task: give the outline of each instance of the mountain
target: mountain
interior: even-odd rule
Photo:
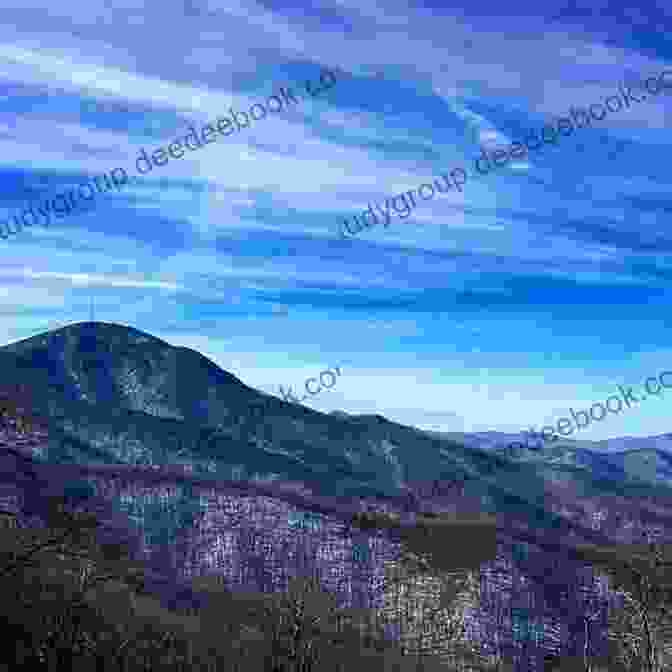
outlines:
[[[596,498],[610,498],[614,512],[631,507],[633,502],[667,487],[641,479],[642,469],[637,459],[608,456],[562,445],[522,457],[502,454],[469,436],[439,435],[392,422],[379,415],[324,414],[252,389],[196,351],[171,344],[138,330],[117,324],[83,322],[0,347],[0,363],[5,383],[30,385],[34,408],[49,421],[49,442],[41,457],[48,463],[116,467],[142,466],[149,469],[238,481],[271,482],[302,493],[354,502],[366,496],[396,501],[398,506],[491,512],[518,529],[546,530],[555,537],[600,541],[588,514]],[[560,512],[570,507],[575,517]],[[653,517],[667,517],[659,511]]]
[[[541,451],[501,451],[496,433],[445,436],[398,424],[376,414],[321,413],[256,391],[202,355],[125,326],[88,321],[0,347],[0,388],[22,386],[30,391],[32,408],[47,429],[32,443],[0,436],[0,508],[38,515],[45,493],[61,494],[99,510],[110,534],[129,539],[153,573],[155,585],[214,573],[232,586],[281,591],[289,576],[316,570],[325,586],[349,603],[364,606],[384,602],[380,581],[406,550],[429,557],[434,578],[457,567],[474,588],[463,615],[474,620],[474,631],[491,631],[521,656],[543,657],[558,648],[554,632],[567,632],[562,646],[567,655],[580,655],[583,599],[602,599],[599,586],[586,571],[579,554],[615,541],[629,541],[643,526],[672,529],[672,492],[664,475],[669,466],[664,453],[642,450],[600,454],[569,441]],[[548,628],[549,636],[537,640],[536,627]],[[512,615],[503,626],[500,621],[504,613]]]

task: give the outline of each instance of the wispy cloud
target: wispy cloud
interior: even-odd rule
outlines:
[[[174,283],[139,280],[135,280],[128,278],[82,273],[73,273],[42,271],[35,271],[31,269],[24,268],[15,270],[7,269],[0,270],[0,278],[19,278],[68,282],[74,285],[96,286],[101,287],[125,287],[153,289],[163,289],[176,291],[184,288]]]

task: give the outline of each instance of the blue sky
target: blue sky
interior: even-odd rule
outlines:
[[[131,174],[141,147],[149,152],[236,109],[243,111],[285,86],[318,81],[323,67],[339,73],[333,89],[188,155],[99,198],[88,211],[0,240],[0,344],[88,318],[92,296],[98,320],[131,325],[171,342],[197,349],[251,386],[278,395],[278,385],[302,389],[305,380],[330,367],[342,367],[337,384],[304,402],[316,410],[379,413],[399,422],[445,431],[517,430],[546,423],[614,394],[616,384],[633,385],[672,367],[671,328],[670,126],[672,95],[663,94],[622,111],[526,158],[416,208],[411,216],[343,240],[338,232],[344,219],[457,166],[471,166],[483,147],[503,146],[575,108],[601,102],[625,81],[634,83],[672,67],[672,47],[664,35],[672,24],[672,11],[648,2],[632,9],[610,2],[500,4],[478,0],[446,10],[444,4],[344,1],[304,5],[205,0],[85,2],[8,1],[1,9],[0,220],[24,206],[123,165]],[[577,439],[668,433],[672,389],[667,395],[588,427]]]

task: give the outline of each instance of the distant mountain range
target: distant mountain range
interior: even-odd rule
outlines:
[[[672,433],[648,437],[622,437],[597,441],[583,440],[574,440],[562,438],[551,443],[546,442],[541,450],[522,450],[516,445],[512,451],[509,446],[518,442],[525,442],[525,437],[521,434],[512,434],[491,431],[470,434],[454,433],[430,432],[434,436],[460,442],[468,446],[496,454],[505,455],[521,460],[537,460],[549,464],[565,464],[590,469],[594,475],[598,474],[637,478],[650,482],[672,485]]]
[[[672,434],[668,434],[646,437],[620,437],[595,441],[589,440],[581,440],[562,438],[548,445],[559,445],[587,450],[598,453],[615,453],[643,449],[648,450],[652,449],[672,453]],[[473,433],[429,432],[438,436],[455,440],[460,440],[473,447],[484,449],[501,449],[513,442],[518,442],[525,438],[521,433],[512,434],[492,431]]]
[[[494,513],[509,525],[537,530],[548,529],[557,537],[603,540],[608,526],[598,529],[591,523],[595,502],[609,500],[614,517],[612,534],[617,534],[624,519],[616,517],[619,511],[672,494],[672,438],[622,439],[598,442],[564,440],[542,450],[513,455],[501,448],[521,437],[493,432],[473,434],[448,434],[424,431],[392,422],[379,415],[324,414],[254,390],[194,350],[174,346],[141,331],[119,324],[84,322],[35,336],[0,348],[0,368],[5,383],[27,383],[32,391],[34,409],[49,420],[49,441],[40,458],[52,464],[127,466],[229,480],[273,483],[308,495],[338,497],[345,501],[369,497],[386,498],[416,507],[482,510]],[[667,524],[667,505],[650,508],[650,519]]]

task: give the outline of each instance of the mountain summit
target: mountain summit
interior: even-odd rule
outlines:
[[[202,355],[188,348],[172,346],[162,340],[132,328],[108,323],[84,322],[20,341],[4,347],[0,351],[16,355],[45,371],[63,387],[68,398],[114,409],[122,409],[141,412],[159,418],[170,418],[195,422],[214,423],[216,414],[227,396],[244,393],[248,397],[257,394],[232,375],[222,370]],[[201,395],[194,396],[194,390],[201,390]]]

